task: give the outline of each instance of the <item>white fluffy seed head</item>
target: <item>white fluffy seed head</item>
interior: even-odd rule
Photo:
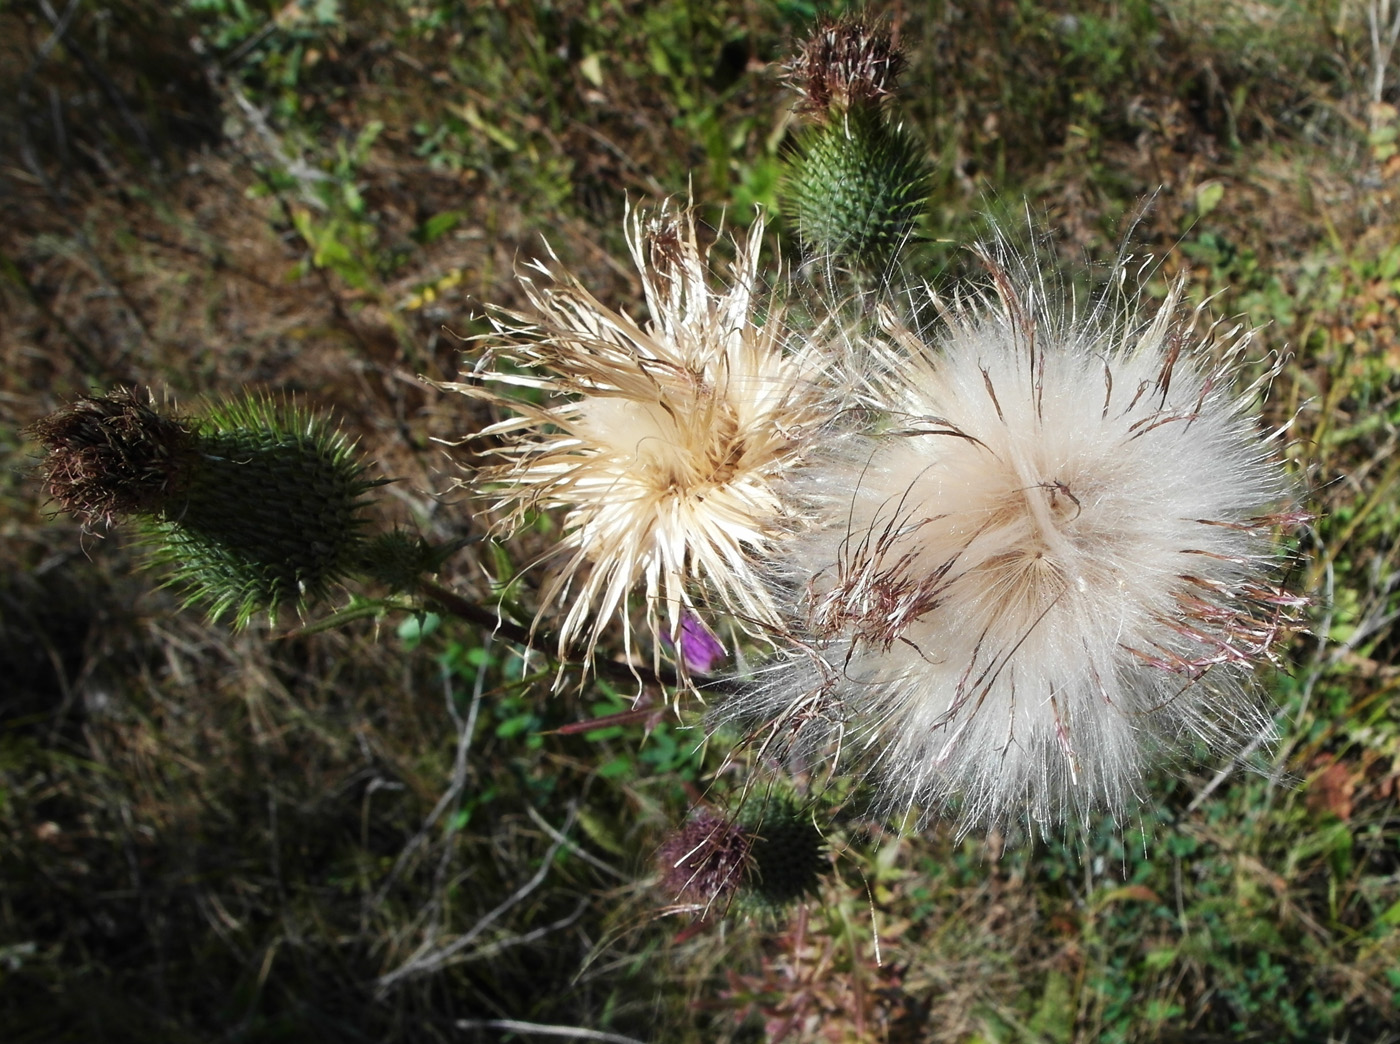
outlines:
[[[601,304],[574,279],[535,265],[548,282],[523,281],[537,315],[505,315],[499,325],[508,343],[491,351],[473,373],[476,380],[447,386],[508,408],[516,414],[482,433],[503,436],[502,463],[480,470],[475,484],[504,511],[506,527],[522,524],[533,510],[562,510],[565,533],[551,554],[556,563],[540,591],[540,614],[557,609],[560,656],[581,639],[589,656],[607,624],[619,617],[625,648],[632,649],[629,597],[637,592],[652,636],[677,643],[687,612],[713,598],[712,610],[731,614],[743,628],[766,631],[776,625],[777,611],[757,576],[756,559],[769,551],[787,524],[773,484],[795,463],[812,430],[826,421],[816,350],[808,345],[790,352],[781,299],[761,292],[757,267],[764,225],[760,218],[739,247],[728,286],[714,290],[691,212],[661,211],[653,217],[629,213],[629,244],[640,274],[651,319],[641,322]],[[498,392],[506,384],[542,391],[539,406]],[[502,356],[532,369],[524,374],[497,363]]]
[[[925,335],[892,321],[886,343],[865,359],[867,407],[879,421],[817,452],[790,493],[818,523],[784,547],[770,584],[786,608],[797,648],[763,674],[756,694],[736,700],[729,713],[754,722],[760,742],[790,741],[809,757],[826,756],[833,745],[870,767],[889,811],[958,814],[964,828],[1026,820],[1045,830],[1101,808],[1120,813],[1140,798],[1140,783],[1154,759],[1206,747],[1227,753],[1271,731],[1253,681],[1256,666],[1270,659],[1299,599],[1280,590],[1277,536],[1292,489],[1273,444],[1251,412],[1272,371],[1242,390],[1238,385],[1248,333],[1198,330],[1177,283],[1144,324],[1135,295],[1104,296],[1082,315],[1004,248],[984,256],[993,286],[988,295],[935,304],[940,318]]]

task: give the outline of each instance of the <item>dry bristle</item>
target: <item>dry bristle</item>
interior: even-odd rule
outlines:
[[[544,287],[524,281],[540,318],[510,315],[500,325],[515,343],[488,356],[479,383],[449,386],[508,407],[517,414],[483,433],[505,436],[504,463],[480,471],[477,482],[515,524],[536,509],[563,509],[565,534],[554,552],[563,559],[542,587],[540,611],[561,608],[560,651],[582,636],[590,653],[611,617],[621,616],[625,648],[632,649],[628,594],[641,593],[649,629],[675,646],[687,614],[730,614],[742,627],[759,630],[775,625],[777,614],[759,582],[756,562],[780,537],[787,518],[773,487],[827,416],[816,372],[824,363],[814,342],[788,352],[782,303],[775,293],[759,303],[757,266],[763,226],[760,219],[739,248],[729,288],[712,291],[692,214],[664,211],[650,221],[635,213],[629,219],[630,246],[642,279],[651,320],[642,324],[603,305],[567,275]],[[501,384],[544,391],[539,407],[498,393]],[[489,367],[497,353],[536,369],[531,376]]]
[[[154,411],[146,394],[120,388],[107,396],[86,397],[29,425],[25,432],[41,441],[48,453],[41,465],[50,494],[63,510],[76,516],[86,527],[101,524],[109,527],[122,516],[158,513],[180,484],[194,436],[191,430],[179,421]]]
[[[897,79],[906,64],[903,55],[892,43],[888,31],[871,26],[860,19],[847,17],[839,19],[823,18],[784,70],[785,82],[803,96],[798,110],[821,119],[833,110],[842,111],[859,104],[880,104],[897,89]]]

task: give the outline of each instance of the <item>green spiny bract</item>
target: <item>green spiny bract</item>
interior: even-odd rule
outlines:
[[[365,576],[384,585],[395,593],[409,593],[415,590],[423,576],[437,571],[448,556],[462,545],[461,541],[443,546],[434,546],[418,534],[397,528],[376,535],[362,547],[359,569]]]
[[[780,909],[816,892],[821,877],[829,869],[825,841],[811,817],[786,798],[773,798],[760,810],[749,816],[746,826],[752,838],[749,851],[749,867],[745,882],[747,895],[754,903],[771,910]]]
[[[901,246],[908,240],[925,205],[930,169],[917,142],[902,126],[890,123],[878,108],[854,107],[839,117],[810,127],[799,139],[799,148],[783,183],[783,194],[805,251],[811,256],[851,266],[860,272],[882,273]]]
[[[380,482],[365,479],[366,466],[349,439],[327,422],[290,405],[256,397],[248,397],[217,406],[195,424],[194,454],[179,489],[147,523],[154,560],[170,569],[172,581],[188,590],[187,604],[205,601],[212,620],[231,612],[239,628],[261,611],[273,616],[281,607],[294,606],[299,611],[327,596],[332,586],[359,567],[364,544],[362,511],[366,493]]]

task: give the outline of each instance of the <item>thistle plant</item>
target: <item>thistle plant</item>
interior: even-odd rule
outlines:
[[[775,290],[757,318],[759,220],[740,251],[729,289],[710,289],[692,215],[663,212],[651,221],[633,213],[628,227],[651,318],[643,324],[604,306],[567,275],[525,285],[539,316],[509,315],[463,390],[514,412],[482,433],[503,438],[502,462],[478,471],[477,484],[514,527],[541,510],[564,513],[535,622],[559,612],[559,654],[580,638],[591,656],[611,619],[621,619],[624,655],[632,659],[631,597],[638,597],[658,654],[670,647],[685,681],[725,659],[709,623],[718,614],[739,622],[739,644],[716,722],[741,722],[762,756],[788,748],[802,764],[829,762],[871,776],[878,805],[901,816],[953,815],[964,828],[1026,822],[1046,832],[1103,810],[1120,817],[1138,803],[1155,766],[1204,755],[1232,756],[1273,734],[1255,674],[1276,660],[1307,599],[1286,590],[1280,536],[1303,520],[1279,452],[1286,430],[1264,431],[1254,413],[1279,363],[1247,381],[1249,331],[1203,325],[1179,282],[1157,303],[1133,286],[1124,263],[1085,309],[1055,283],[1044,260],[997,241],[978,250],[990,283],[943,294],[930,287],[906,320],[886,305],[850,324],[835,306],[790,321]],[[868,161],[870,140],[899,140],[884,111],[901,65],[887,37],[848,20],[822,23],[789,69],[817,128],[792,173],[804,243],[855,262],[893,260],[915,212],[915,163],[875,163],[903,187],[851,195],[850,163]],[[514,385],[545,393],[539,405],[503,394]],[[698,846],[722,863],[735,845]],[[711,864],[692,868],[716,891]]]
[[[52,499],[87,525],[111,525],[127,515],[141,519],[151,557],[187,595],[186,603],[203,602],[213,620],[230,614],[238,628],[262,611],[272,616],[286,606],[303,612],[363,564],[366,494],[381,482],[367,478],[367,465],[348,438],[327,422],[294,405],[252,395],[219,404],[198,419],[163,414],[152,406],[149,396],[121,388],[108,396],[88,396],[34,423],[29,430],[48,450],[41,467]]]
[[[823,19],[785,69],[787,84],[801,96],[795,111],[804,125],[782,186],[784,207],[790,209],[798,236],[807,255],[827,263],[848,266],[857,274],[885,276],[900,249],[910,237],[925,206],[931,170],[918,141],[890,115],[889,105],[905,62],[887,33],[856,18]]]
[[[521,280],[530,310],[493,312],[494,330],[466,374],[445,387],[489,404],[500,419],[463,437],[482,450],[463,481],[505,539],[553,515],[558,539],[526,569],[540,573],[530,628],[424,579],[451,552],[404,530],[367,534],[368,467],[350,439],[302,408],[245,395],[194,419],[158,409],[133,391],[83,398],[30,428],[49,450],[43,467],[52,498],[91,527],[140,518],[155,561],[215,618],[306,609],[353,576],[429,601],[514,641],[641,679],[639,631],[649,637],[653,687],[672,686],[677,706],[706,686],[727,696],[714,721],[743,723],[755,763],[779,753],[868,774],[882,809],[917,820],[947,813],[967,828],[1027,821],[1045,832],[1102,810],[1122,816],[1140,799],[1153,766],[1206,753],[1225,757],[1270,738],[1272,717],[1255,678],[1278,654],[1306,599],[1287,590],[1281,536],[1303,520],[1280,454],[1286,431],[1263,428],[1255,410],[1279,364],[1249,379],[1249,331],[1203,325],[1178,282],[1158,302],[1134,288],[1124,265],[1085,309],[1043,272],[1049,266],[998,241],[979,250],[988,286],[927,289],[904,317],[864,293],[873,278],[920,284],[896,266],[922,212],[930,169],[922,148],[890,113],[903,60],[887,33],[853,18],[822,21],[785,70],[804,125],[783,189],[803,250],[827,264],[825,291],[790,309],[800,277],[762,270],[764,215],[737,241],[730,271],[717,278],[691,208],[628,209],[624,227],[647,313],[639,318],[602,302],[554,259],[529,264]],[[768,801],[759,820],[699,811],[660,851],[667,890],[705,907],[747,889],[778,905],[812,891],[822,863],[820,835],[790,802]],[[612,627],[620,637],[620,660],[596,657]],[[863,306],[855,319],[831,301],[845,298]]]

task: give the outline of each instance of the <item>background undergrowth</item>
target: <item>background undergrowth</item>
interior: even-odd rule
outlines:
[[[1154,261],[1158,287],[1182,273],[1215,314],[1259,326],[1259,350],[1292,353],[1270,401],[1275,423],[1296,415],[1293,457],[1318,511],[1298,583],[1320,597],[1289,674],[1274,680],[1284,741],[1247,771],[1159,781],[1155,809],[1072,844],[1016,844],[844,818],[831,830],[835,870],[821,897],[788,914],[693,928],[651,884],[654,848],[698,796],[735,786],[717,744],[665,713],[584,732],[567,726],[629,708],[632,694],[600,683],[550,696],[551,665],[460,621],[390,618],[291,637],[207,627],[144,573],[122,532],[86,537],[42,503],[20,427],[83,392],[140,384],[185,403],[251,386],[295,394],[341,418],[388,477],[390,520],[466,545],[441,578],[480,600],[512,570],[451,484],[466,452],[443,447],[487,422],[483,408],[418,380],[451,378],[486,304],[520,305],[513,267],[550,246],[602,301],[640,309],[620,230],[624,200],[692,195],[712,225],[747,226],[757,204],[772,211],[792,121],[776,68],[822,5],[795,0],[477,2],[326,0],[24,0],[0,9],[0,670],[0,1028],[6,1041],[497,1041],[577,1027],[607,1041],[1379,1041],[1400,1039],[1400,717],[1396,708],[1400,506],[1400,58],[1384,44],[1395,7],[1377,0],[1078,0],[880,5],[909,56],[904,110],[937,164],[918,266],[937,279],[960,270],[989,213],[1014,229],[1043,222],[1069,265],[1107,262],[1123,248]]]

